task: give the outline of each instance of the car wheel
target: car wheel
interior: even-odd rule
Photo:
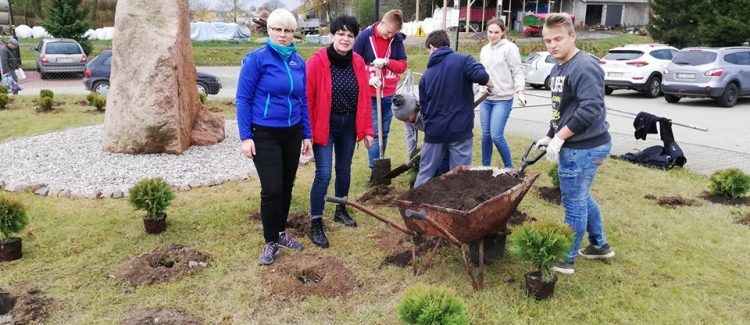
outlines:
[[[678,96],[673,95],[669,94],[664,94],[664,96],[665,100],[669,103],[677,103],[679,102],[681,98]]]
[[[737,85],[733,83],[729,83],[720,97],[717,98],[718,104],[723,107],[731,107],[735,105],[738,99],[738,90]]]
[[[661,93],[661,77],[657,76],[652,76],[647,82],[647,88],[643,91],[643,95],[648,98],[654,98],[658,97]]]
[[[545,87],[547,90],[551,90],[551,77],[549,76],[547,76],[544,83]]]
[[[614,89],[615,88],[607,87],[605,85],[605,94],[607,95],[611,95],[613,93]]]
[[[197,89],[199,93],[209,94],[208,93],[208,87],[203,83],[199,82],[198,84],[197,82]]]
[[[42,79],[46,79],[48,78],[48,74],[44,72],[40,71],[40,78]]]
[[[534,89],[541,89],[543,86],[544,85],[534,84],[530,84],[530,86]]]
[[[100,82],[96,82],[92,88],[93,91],[100,95],[102,95],[106,96],[110,87],[109,81],[98,81]]]

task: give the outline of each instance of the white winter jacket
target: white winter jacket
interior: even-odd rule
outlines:
[[[517,45],[506,39],[501,39],[496,45],[488,44],[481,49],[480,56],[480,61],[498,88],[495,95],[489,96],[488,99],[495,100],[503,100],[512,99],[515,93],[524,89],[525,85],[525,77],[524,68]]]

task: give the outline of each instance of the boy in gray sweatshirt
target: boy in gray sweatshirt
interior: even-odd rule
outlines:
[[[554,162],[559,161],[558,173],[566,224],[575,231],[575,238],[566,260],[558,262],[552,270],[565,274],[574,274],[573,264],[577,253],[588,259],[606,259],[614,257],[614,252],[606,241],[600,210],[590,191],[597,170],[609,154],[611,147],[611,143],[604,102],[604,72],[595,60],[589,55],[579,50],[575,45],[576,35],[572,21],[568,13],[547,15],[543,31],[543,40],[548,50],[558,61],[551,71],[552,118],[547,136],[537,141],[537,146],[547,146],[547,160]],[[584,234],[588,231],[589,245],[584,249],[579,250]]]

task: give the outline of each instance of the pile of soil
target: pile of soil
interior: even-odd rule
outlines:
[[[710,202],[724,205],[741,206],[750,206],[750,196],[746,196],[738,198],[734,198],[718,195],[711,195],[707,192],[704,191],[699,197],[705,200]]]
[[[534,217],[529,215],[523,212],[516,210],[511,216],[508,220],[507,224],[511,225],[515,225],[514,226],[520,225],[526,222],[533,222],[538,220]]]
[[[385,258],[381,263],[379,267],[381,268],[387,265],[392,265],[404,268],[411,267],[412,256],[411,251],[411,245],[408,245],[408,247],[404,247],[385,257]],[[416,254],[419,262],[419,257],[425,255],[437,243],[437,239],[433,238],[428,238],[421,236],[415,237],[417,247]]]
[[[309,214],[305,212],[290,212],[287,220],[286,231],[294,237],[305,237],[309,233],[311,225],[311,218]],[[253,212],[247,217],[254,222],[261,223],[261,217],[259,212]]]
[[[402,195],[401,199],[418,203],[422,203],[464,211],[468,211],[490,199],[501,194],[519,183],[521,181],[507,174],[501,174],[495,177],[492,176],[493,170],[465,170],[457,173],[435,178],[415,189],[409,191]]]
[[[396,201],[401,194],[391,186],[383,185],[379,185],[373,187],[359,198],[357,202],[364,204],[394,206],[396,205]]]
[[[206,267],[210,257],[207,253],[202,252],[176,244],[155,249],[154,251],[142,254],[121,265],[115,275],[116,279],[128,282],[134,286],[149,285],[170,281],[180,277],[185,274],[190,275],[194,274]]]
[[[675,208],[679,206],[700,206],[700,203],[696,200],[679,196],[665,196],[657,197],[651,194],[644,195],[644,199],[655,200],[657,204],[663,207],[670,208]]]
[[[51,299],[45,296],[41,290],[37,289],[11,288],[6,292],[0,288],[0,324],[19,324],[42,323],[47,319],[51,311],[55,306],[55,302]]]
[[[744,217],[736,221],[737,224],[740,224],[750,226],[750,213],[747,213]]]
[[[266,268],[261,275],[261,283],[272,295],[286,299],[304,299],[310,296],[327,297],[346,296],[360,286],[355,279],[353,273],[344,266],[342,262],[332,256],[313,254],[298,254],[291,258],[278,259],[272,266]]]
[[[200,325],[204,324],[203,320],[186,312],[186,311],[178,309],[146,309],[144,310],[135,310],[128,313],[127,319],[122,322],[122,325],[150,325],[154,324],[173,325]]]
[[[402,250],[408,246],[410,247],[411,243],[411,237],[399,231],[390,229],[388,230],[382,230],[376,234],[368,234],[366,238],[377,240],[378,248],[382,251],[386,253],[391,253]]]
[[[537,190],[538,193],[541,198],[546,201],[553,204],[560,205],[561,203],[561,192],[559,188],[553,187],[548,187],[542,186],[544,187],[538,187]]]

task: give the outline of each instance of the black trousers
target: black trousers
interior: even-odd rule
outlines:
[[[285,231],[287,219],[290,207],[293,187],[299,161],[302,139],[302,130],[300,125],[284,128],[272,128],[252,125],[256,154],[254,161],[261,184],[261,216],[265,242],[279,242],[279,232]]]

